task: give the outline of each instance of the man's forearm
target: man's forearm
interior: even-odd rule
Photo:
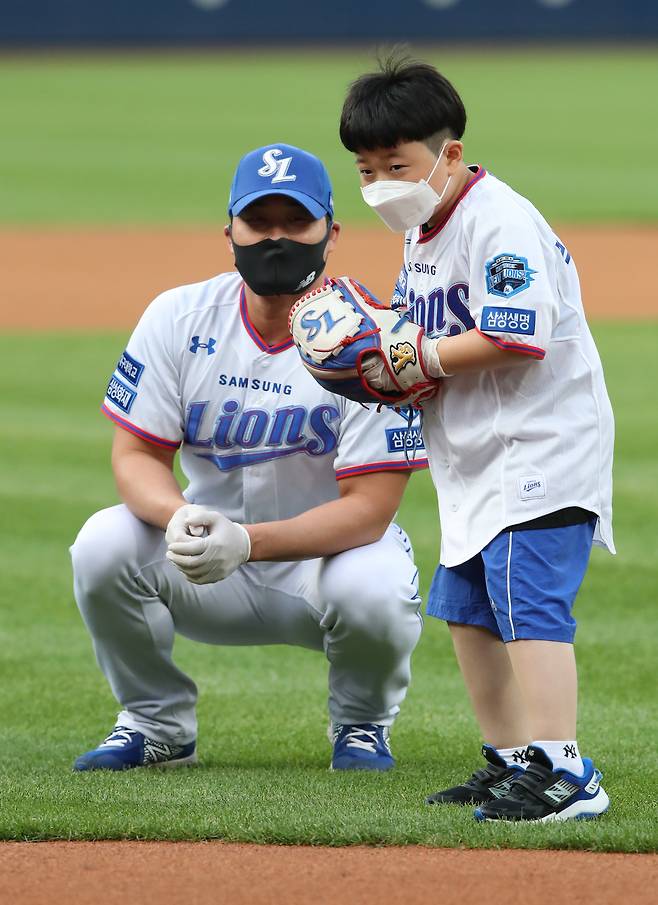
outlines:
[[[382,510],[378,503],[365,497],[355,495],[323,504],[288,520],[245,525],[251,539],[251,561],[283,561],[315,558],[330,555],[377,541],[382,537],[392,517],[392,513]]]
[[[186,503],[174,474],[166,463],[138,450],[134,450],[113,458],[113,466],[116,483],[121,498],[134,515],[146,522],[165,530],[169,521],[176,510]]]

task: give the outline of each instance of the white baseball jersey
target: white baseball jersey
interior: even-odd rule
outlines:
[[[291,339],[271,347],[261,337],[249,319],[242,279],[236,272],[223,274],[204,282],[172,289],[157,297],[145,311],[111,377],[103,407],[104,413],[123,428],[154,444],[173,450],[181,448],[181,465],[189,483],[184,495],[189,501],[220,510],[229,518],[243,524],[290,518],[339,496],[337,479],[381,471],[421,468],[427,465],[419,429],[388,408],[382,414],[323,390],[304,368]]]
[[[576,269],[571,255],[531,203],[482,168],[472,166],[473,176],[444,219],[428,232],[419,227],[405,234],[404,263],[392,300],[392,307],[407,306],[413,318],[432,337],[451,336],[474,329],[499,348],[514,350],[529,359],[526,366],[456,376],[443,380],[438,396],[426,405],[423,429],[432,476],[438,492],[442,532],[441,562],[448,567],[465,562],[483,549],[503,529],[567,507],[581,507],[599,515],[595,541],[614,552],[612,533],[612,464],[614,425],[600,359],[585,319]]]

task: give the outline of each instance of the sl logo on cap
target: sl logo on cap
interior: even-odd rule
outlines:
[[[295,181],[297,177],[293,174],[288,175],[288,170],[292,161],[292,157],[282,157],[283,151],[279,149],[275,148],[266,151],[263,155],[263,160],[264,166],[258,169],[258,175],[264,177],[268,177],[272,176],[271,182],[274,183],[291,181]]]

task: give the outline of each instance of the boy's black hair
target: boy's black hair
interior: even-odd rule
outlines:
[[[423,141],[437,154],[445,138],[461,139],[466,125],[466,113],[461,98],[451,83],[432,66],[394,52],[379,62],[381,71],[364,74],[351,84],[342,109],[340,124],[340,137],[343,144],[349,151],[370,150],[393,147],[404,141]]]

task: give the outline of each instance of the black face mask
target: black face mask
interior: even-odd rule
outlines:
[[[324,253],[331,231],[330,224],[325,237],[318,243],[308,244],[284,238],[275,240],[266,239],[252,245],[239,245],[232,241],[236,266],[245,282],[257,295],[264,296],[303,294],[307,288],[321,275],[325,267]]]

